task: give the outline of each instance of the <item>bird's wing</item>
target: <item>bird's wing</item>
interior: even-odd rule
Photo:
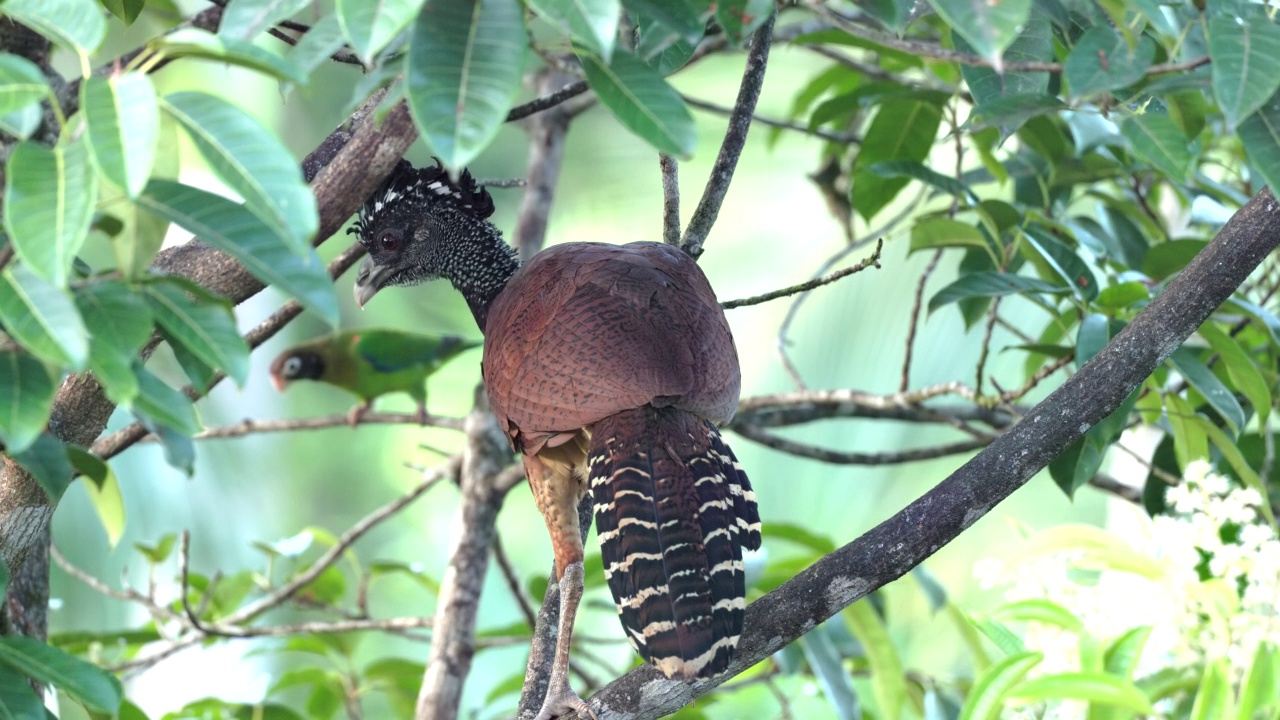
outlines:
[[[354,354],[379,372],[390,373],[421,366],[429,366],[440,359],[441,338],[384,330],[359,330],[352,336],[351,347]]]
[[[635,243],[625,246],[577,242],[542,252],[515,276],[493,306],[487,326],[484,372],[493,408],[511,433],[520,432],[527,446],[585,426],[616,412],[650,403],[683,407],[719,423],[729,418],[736,403],[740,379],[736,352],[725,320],[707,280],[693,260],[677,249],[654,243]]]

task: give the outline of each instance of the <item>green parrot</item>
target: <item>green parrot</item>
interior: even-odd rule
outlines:
[[[481,343],[452,336],[429,336],[382,329],[351,329],[294,346],[281,353],[272,363],[270,371],[275,388],[281,392],[293,380],[318,380],[346,389],[364,401],[351,410],[348,419],[353,427],[369,411],[375,398],[391,392],[404,391],[417,402],[419,423],[426,423],[426,379],[450,359],[468,349],[479,347]]]

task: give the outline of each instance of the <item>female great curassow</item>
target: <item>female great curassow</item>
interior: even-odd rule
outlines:
[[[606,575],[627,637],[638,652],[670,677],[711,677],[727,668],[742,629],[745,601],[742,548],[757,549],[761,542],[759,517],[750,482],[715,426],[731,419],[740,391],[739,362],[727,322],[706,277],[693,260],[676,248],[648,241],[629,244],[571,243],[548,248],[523,266],[488,218],[494,210],[490,196],[464,171],[456,184],[439,166],[416,169],[404,162],[363,205],[355,231],[370,254],[358,272],[355,294],[361,306],[382,288],[446,277],[464,296],[486,338],[482,367],[490,404],[513,447],[521,453],[533,494],[551,535],[560,590],[561,613],[555,666],[540,720],[571,710],[591,712],[566,682],[570,636],[583,585],[583,553],[576,506],[590,489]]]

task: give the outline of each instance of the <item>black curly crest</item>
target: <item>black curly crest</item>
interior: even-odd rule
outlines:
[[[428,210],[445,203],[484,220],[494,212],[494,204],[487,190],[477,183],[466,168],[455,183],[437,157],[434,165],[415,169],[407,160],[402,159],[380,187],[368,197],[360,209],[356,223],[347,232],[357,234],[361,243],[367,246],[371,240],[369,233],[375,219],[386,207],[405,201],[422,203]]]

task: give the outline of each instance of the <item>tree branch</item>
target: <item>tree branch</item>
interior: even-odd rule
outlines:
[[[1219,234],[1168,287],[1098,354],[1001,437],[926,494],[862,536],[825,557],[747,608],[744,633],[728,672],[717,678],[691,684],[667,679],[647,664],[618,679],[593,696],[590,703],[602,720],[655,718],[668,714],[762,660],[855,601],[906,573],[976,522],[1049,463],[1093,425],[1114,411],[1192,332],[1216,310],[1280,242],[1280,205],[1266,188],[1234,215]]]
[[[512,238],[514,247],[519,251],[522,262],[526,262],[544,246],[553,197],[561,171],[565,148],[565,141],[572,117],[568,108],[561,104],[532,116],[526,125],[530,140],[526,174],[527,180]],[[545,94],[552,88],[564,89],[572,77],[551,68],[545,68],[535,75],[535,85],[539,94]]]
[[[659,155],[659,161],[662,181],[663,199],[663,242],[668,245],[675,246],[680,245],[680,207],[678,163],[675,158],[664,153]]]
[[[702,197],[691,218],[680,247],[695,259],[701,255],[704,243],[717,217],[730,183],[739,157],[744,146],[764,78],[776,15],[775,11],[753,35],[749,48],[742,81],[725,136]]]
[[[790,440],[748,424],[733,426],[733,431],[748,439],[777,451],[800,457],[813,459],[832,464],[851,465],[878,465],[901,464],[972,452],[990,444],[991,439],[980,439],[961,441],[928,447],[871,453],[832,450]]]
[[[721,303],[723,309],[734,309],[758,304],[808,291],[833,282],[872,266],[881,268],[879,261],[884,240],[878,240],[876,248],[871,256],[854,265],[840,270],[823,277],[814,279],[784,288],[755,296]]]

